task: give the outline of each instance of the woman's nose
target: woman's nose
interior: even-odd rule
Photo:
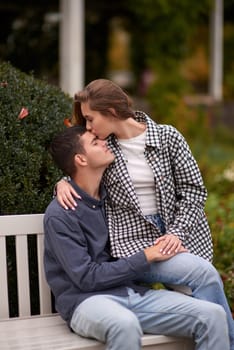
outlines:
[[[89,132],[91,130],[91,126],[89,122],[90,121],[86,121],[86,128]]]

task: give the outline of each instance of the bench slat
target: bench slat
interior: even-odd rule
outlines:
[[[43,231],[43,218],[44,214],[25,214],[21,215],[4,215],[0,217],[0,223],[1,221],[0,230],[0,236],[10,236],[19,235],[27,233],[42,233]]]
[[[17,275],[18,299],[19,315],[20,317],[24,316],[28,316],[31,314],[30,301],[29,277],[28,251],[27,236],[28,235],[21,235],[23,236],[18,235],[20,236],[16,236],[16,257]]]
[[[9,312],[8,291],[8,285],[7,280],[8,282],[7,273],[7,268],[6,247],[6,238],[4,237],[0,237],[0,308],[1,314],[0,318],[8,318],[9,316]]]
[[[45,277],[43,260],[44,242],[44,235],[38,233],[37,238],[37,243],[38,263],[38,269],[39,289],[40,310],[40,315],[45,315],[51,313],[51,294],[50,289],[46,281]]]

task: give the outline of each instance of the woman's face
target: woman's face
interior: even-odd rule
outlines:
[[[82,102],[81,104],[81,108],[82,114],[86,121],[86,126],[87,130],[91,132],[100,139],[105,140],[110,134],[114,133],[114,126],[113,117],[109,116],[108,117],[101,114],[100,112],[96,111],[90,109],[89,104],[88,102]]]

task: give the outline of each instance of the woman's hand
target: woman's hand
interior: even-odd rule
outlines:
[[[188,250],[186,249],[181,245],[180,249],[176,252],[171,250],[170,253],[164,254],[163,253],[162,246],[163,248],[163,240],[166,240],[162,237],[160,237],[158,243],[150,247],[144,249],[144,252],[146,256],[147,261],[150,263],[157,261],[163,261],[167,260],[176,255],[183,252],[187,252]]]
[[[81,199],[81,198],[70,184],[66,180],[62,179],[57,183],[56,187],[57,195],[57,199],[58,201],[64,209],[68,210],[69,208],[73,210],[75,210],[75,208],[77,205],[77,204],[74,198],[76,198]]]
[[[168,255],[179,252],[182,246],[182,243],[178,236],[173,234],[166,234],[156,239],[155,243],[156,245],[160,243],[161,242],[163,242],[160,247],[160,252],[164,255]],[[187,249],[183,248],[184,249],[186,249],[182,251],[188,251]]]

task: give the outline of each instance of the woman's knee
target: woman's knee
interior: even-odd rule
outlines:
[[[178,264],[177,268],[179,267],[181,272],[182,270],[184,273],[192,276],[194,280],[200,280],[200,279],[209,281],[210,283],[210,280],[214,282],[220,283],[220,277],[218,272],[212,264],[208,261],[201,257],[188,253],[182,253],[180,257],[178,253],[178,257],[176,256],[178,260]]]

